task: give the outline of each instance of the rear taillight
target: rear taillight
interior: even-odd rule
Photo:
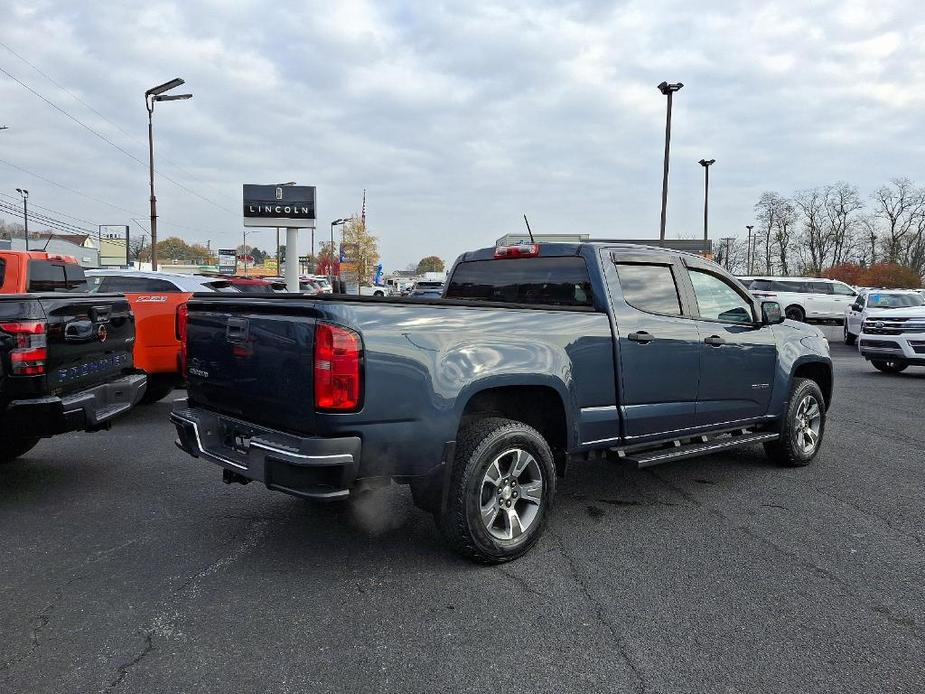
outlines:
[[[12,347],[10,351],[11,371],[12,375],[39,375],[46,374],[47,347],[46,324],[40,321],[0,323],[0,331],[12,335]]]
[[[511,258],[534,257],[539,255],[539,244],[518,244],[509,246],[500,246],[496,247],[494,255],[495,259],[502,258]]]
[[[177,306],[176,315],[176,337],[180,344],[179,358],[180,362],[179,367],[184,378],[188,377],[187,368],[187,340],[188,306],[185,302]]]
[[[360,404],[362,391],[361,376],[362,343],[359,336],[356,332],[340,326],[319,322],[315,326],[314,373],[314,384],[315,406],[316,410],[339,411],[357,410]]]

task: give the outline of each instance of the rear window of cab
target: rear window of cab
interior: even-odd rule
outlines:
[[[458,264],[448,284],[445,297],[452,299],[535,305],[592,307],[592,290],[587,264],[583,258],[574,256],[557,257],[505,258],[462,262]]]

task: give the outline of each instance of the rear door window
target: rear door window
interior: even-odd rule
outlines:
[[[572,256],[560,257],[510,258],[461,262],[456,268],[445,293],[446,298],[507,303],[558,306],[592,306],[592,291],[587,265],[583,258]]]
[[[819,294],[833,294],[832,287],[831,283],[823,282],[812,282],[809,283],[812,293]]]
[[[671,267],[667,265],[647,264],[626,264],[616,263],[617,271],[624,298],[629,305],[647,312],[665,315],[681,315],[681,305],[678,290]]]

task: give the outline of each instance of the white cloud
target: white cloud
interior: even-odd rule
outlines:
[[[522,211],[544,232],[584,227],[612,235],[638,236],[657,233],[665,102],[654,86],[664,79],[686,83],[675,102],[669,230],[682,234],[699,225],[702,171],[695,161],[705,155],[719,160],[711,173],[711,226],[724,236],[750,222],[756,190],[789,190],[845,178],[868,190],[892,175],[916,175],[920,160],[923,101],[916,88],[925,77],[925,24],[917,2],[746,3],[633,0],[621,4],[578,2],[422,4],[344,0],[335,3],[255,2],[159,2],[136,9],[114,0],[95,2],[91,12],[48,0],[13,7],[14,21],[0,24],[0,39],[116,123],[111,126],[0,47],[0,65],[141,159],[146,157],[143,89],[179,74],[195,96],[190,102],[161,104],[156,115],[158,167],[163,172],[230,210],[226,213],[161,179],[157,188],[164,229],[194,239],[233,244],[240,234],[240,184],[294,179],[319,186],[319,210],[325,220],[359,211],[361,190],[369,189],[370,225],[380,237],[386,266],[399,267],[433,252],[447,259],[521,226]],[[145,217],[146,170],[0,75],[0,146],[0,158]],[[0,191],[28,183],[36,202],[104,224],[128,215],[0,165]]]

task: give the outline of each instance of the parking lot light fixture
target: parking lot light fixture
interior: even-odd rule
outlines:
[[[176,78],[147,90],[144,93],[148,119],[149,161],[150,211],[151,255],[152,270],[157,271],[157,224],[156,201],[154,182],[153,142],[153,125],[152,121],[155,101],[166,101],[185,100],[191,98],[192,94],[169,95],[164,93],[185,83],[182,78]]]
[[[708,231],[708,206],[709,184],[709,167],[715,163],[716,159],[705,160],[707,159],[701,159],[698,163],[704,168],[705,176],[704,199],[704,240],[705,242],[709,240]]]
[[[658,88],[663,95],[667,96],[667,106],[663,176],[662,197],[660,231],[660,241],[664,243],[666,231],[666,219],[668,188],[670,141],[672,109],[672,98],[674,93],[678,91],[684,86],[682,82],[671,84],[663,82],[658,85]]]
[[[345,224],[353,218],[340,218],[331,222],[330,246],[331,258],[329,262],[328,273],[329,282],[333,282],[333,269],[334,247],[334,226]]]

